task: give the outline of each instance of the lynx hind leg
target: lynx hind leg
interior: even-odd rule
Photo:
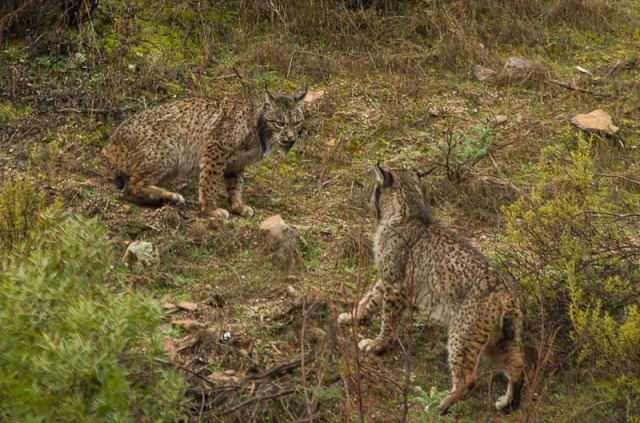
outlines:
[[[367,339],[362,340],[358,345],[360,349],[365,352],[372,352],[375,354],[380,354],[384,353],[394,338],[398,322],[405,308],[405,298],[404,293],[398,286],[392,286],[385,289],[383,293],[383,303],[381,329],[375,340]]]
[[[338,318],[338,323],[344,325],[353,323],[354,319],[358,323],[362,321],[371,319],[375,313],[379,310],[382,304],[384,295],[384,285],[380,279],[374,286],[360,301],[351,313],[342,313]]]
[[[244,182],[244,171],[232,173],[224,173],[224,179],[226,188],[230,206],[231,213],[238,215],[252,217],[254,213],[253,209],[243,203],[242,193]]]
[[[163,179],[163,175],[152,175],[144,176],[138,173],[130,176],[124,187],[124,196],[130,201],[143,204],[161,204],[165,202],[172,202],[180,205],[184,205],[185,201],[182,195],[164,189],[155,185],[156,181]]]
[[[502,330],[503,334],[503,338],[490,350],[489,357],[495,368],[506,376],[508,384],[505,394],[499,397],[495,404],[496,409],[501,410],[516,410],[520,404],[521,393],[524,381],[524,361],[522,343],[522,318],[520,312],[516,309],[512,314],[504,317]]]
[[[449,361],[452,377],[452,387],[448,396],[441,401],[439,408],[441,414],[446,414],[451,406],[457,402],[465,400],[471,392],[476,378],[476,371],[481,355],[485,349],[499,320],[499,312],[494,314],[491,305],[483,304],[475,304],[462,307],[450,328],[448,344],[449,354]],[[483,316],[477,316],[478,312],[487,313]]]

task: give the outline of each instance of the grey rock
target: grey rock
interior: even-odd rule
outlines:
[[[151,243],[144,241],[133,241],[128,247],[123,258],[123,260],[127,265],[131,269],[143,267],[156,267],[160,262],[159,254],[155,247]]]
[[[493,70],[479,65],[476,65],[473,70],[474,77],[479,81],[481,82],[487,80],[496,74],[497,73]]]
[[[511,69],[517,69],[521,70],[530,67],[530,61],[527,60],[521,57],[515,56],[511,56],[513,57],[508,58],[504,65],[504,68]]]
[[[274,215],[264,220],[260,225],[260,230],[264,239],[262,246],[266,251],[272,253],[271,256],[274,261],[278,262],[288,268],[295,263],[301,261],[301,257],[302,252],[306,247],[306,241],[299,230],[284,221],[280,215]]]

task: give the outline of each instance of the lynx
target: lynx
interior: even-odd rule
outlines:
[[[253,209],[243,203],[242,194],[244,168],[259,161],[272,152],[279,151],[283,156],[293,147],[301,132],[304,124],[303,104],[307,93],[306,88],[303,94],[296,96],[281,95],[273,96],[267,90],[263,98],[246,94],[228,97],[222,100],[191,99],[169,103],[136,114],[121,124],[116,130],[103,150],[103,155],[115,170],[117,187],[124,190],[125,198],[133,202],[151,204],[171,202],[183,205],[185,201],[182,195],[161,187],[175,177],[199,172],[199,200],[202,214],[217,218],[227,218],[230,212],[216,207],[217,183],[224,179],[231,213],[246,216],[253,216]]]
[[[465,399],[470,393],[480,355],[484,352],[496,368],[508,378],[507,392],[494,403],[498,410],[518,407],[523,383],[522,321],[519,301],[507,278],[492,266],[486,257],[468,243],[437,223],[430,213],[427,195],[421,183],[428,172],[413,172],[405,170],[385,170],[377,165],[375,187],[372,200],[378,223],[374,241],[374,254],[380,278],[371,291],[363,298],[351,313],[344,313],[339,316],[339,322],[345,324],[370,318],[382,306],[382,327],[375,340],[367,339],[360,341],[359,348],[366,352],[383,353],[394,337],[394,329],[409,299],[428,314],[432,320],[448,328],[448,342],[449,362],[452,375],[452,387],[448,396],[441,401],[438,409],[444,415],[455,402]]]

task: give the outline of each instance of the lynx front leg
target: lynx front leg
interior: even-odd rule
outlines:
[[[384,292],[381,330],[375,340],[369,339],[362,340],[358,345],[360,349],[365,352],[372,352],[376,354],[382,354],[393,340],[398,321],[404,310],[405,304],[405,299],[404,294],[398,286],[387,288]]]
[[[223,177],[226,162],[225,157],[221,152],[212,151],[209,147],[206,151],[201,164],[199,190],[199,199],[201,207],[201,211],[203,215],[213,217],[219,219],[229,218],[229,211],[218,208],[216,200],[218,193],[217,185]]]
[[[349,324],[353,322],[354,318],[358,322],[370,319],[379,309],[382,304],[384,295],[384,286],[381,279],[374,286],[361,300],[357,306],[353,309],[352,313],[342,313],[338,318],[338,324]]]
[[[251,207],[244,205],[242,197],[242,192],[244,181],[244,172],[242,171],[232,173],[225,173],[224,178],[230,206],[231,213],[243,216],[253,217],[254,212]]]

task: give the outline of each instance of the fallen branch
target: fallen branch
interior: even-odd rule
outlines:
[[[552,79],[547,80],[551,83],[567,89],[588,94],[601,97],[611,97],[612,95],[611,93],[596,91],[589,90],[577,87],[568,83]]]
[[[614,217],[618,220],[635,217],[640,219],[640,214],[634,213],[624,214],[620,214],[608,212],[588,210],[586,210],[578,213],[572,216],[574,218],[583,214],[600,215]]]
[[[244,388],[247,383],[261,379],[264,379],[281,375],[291,371],[301,366],[303,362],[306,364],[313,362],[316,358],[316,348],[313,348],[308,354],[303,357],[274,367],[262,373],[251,373],[246,375],[239,381],[237,385],[228,388],[218,392],[207,402],[206,406],[200,406],[197,408],[206,408],[205,413],[210,413],[213,409],[226,401],[231,391],[238,391]],[[225,411],[224,414],[226,414],[231,411]],[[248,400],[249,403],[254,401]]]
[[[172,362],[156,358],[155,357],[155,361],[165,364],[174,366],[191,374],[206,382],[208,384],[214,387],[216,387],[216,383],[210,380],[196,372],[188,368],[177,363]]]
[[[627,182],[635,184],[640,186],[640,181],[639,181],[625,177],[621,175],[611,174],[597,174],[594,176],[601,177],[608,177],[620,179]]]
[[[220,416],[226,415],[236,411],[252,403],[267,400],[276,398],[291,394],[297,391],[294,389],[288,389],[290,390],[281,391],[274,394],[257,397],[252,398],[245,401],[232,408],[221,413]]]

